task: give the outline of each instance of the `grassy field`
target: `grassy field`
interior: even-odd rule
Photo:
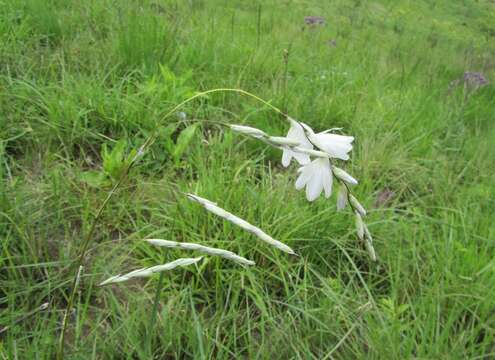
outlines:
[[[476,71],[495,82],[495,3],[491,1],[360,1],[281,1],[159,0],[131,1],[5,0],[0,2],[0,351],[3,359],[54,359],[80,253],[94,217],[113,185],[121,179],[124,161],[158,128],[157,138],[105,207],[91,237],[64,342],[66,359],[256,358],[263,359],[487,359],[495,357],[495,151],[495,85],[475,83],[463,74]],[[379,259],[374,264],[357,238],[351,211],[336,212],[335,196],[310,203],[294,187],[297,167],[282,168],[280,151],[227,130],[221,123],[246,124],[283,137],[289,127],[269,106],[241,94],[220,92],[197,98],[165,117],[176,105],[199,91],[222,87],[246,89],[318,130],[339,127],[356,138],[350,161],[342,165],[361,182],[354,191],[369,212],[367,220]],[[255,267],[244,267],[220,258],[207,257],[198,265],[166,273],[155,325],[151,317],[158,276],[102,287],[96,285],[111,275],[199,254],[151,247],[142,240],[151,237],[197,243],[230,250],[257,262]],[[190,202],[181,192],[192,192],[214,201],[292,247],[300,256],[288,256]],[[323,16],[324,24],[305,25],[305,16]]]

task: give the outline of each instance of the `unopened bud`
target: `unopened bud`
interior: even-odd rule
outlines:
[[[268,135],[263,131],[259,129],[247,126],[239,125],[230,125],[230,127],[233,131],[237,132],[257,138],[267,137]]]
[[[356,211],[362,216],[366,216],[366,211],[362,205],[359,202],[353,195],[349,195],[349,199],[351,204]]]
[[[358,181],[342,169],[335,166],[332,166],[333,173],[337,179],[338,179],[345,182],[350,185],[357,185],[358,183]]]
[[[355,214],[355,222],[357,234],[359,239],[362,240],[364,239],[365,230],[365,225],[360,214],[357,211]]]

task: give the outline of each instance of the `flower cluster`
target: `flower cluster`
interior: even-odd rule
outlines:
[[[233,131],[258,139],[272,146],[282,150],[282,165],[287,168],[294,159],[300,166],[297,170],[299,174],[295,184],[297,190],[305,189],[307,201],[314,201],[323,193],[325,198],[330,198],[335,178],[341,184],[337,198],[337,210],[343,210],[348,204],[354,212],[358,238],[363,241],[371,259],[376,261],[376,255],[372,243],[372,237],[363,219],[366,215],[366,210],[352,194],[350,188],[359,182],[344,170],[332,164],[333,159],[345,161],[349,160],[349,154],[353,147],[354,137],[331,133],[337,129],[331,129],[317,133],[308,125],[288,117],[290,128],[285,137],[271,136],[259,129],[242,125],[229,125]],[[206,210],[232,223],[253,234],[263,241],[276,248],[291,255],[296,254],[290,247],[273,238],[262,230],[237,216],[223,209],[210,200],[188,193],[187,197],[203,206]],[[199,251],[211,255],[223,257],[243,265],[254,265],[253,261],[241,257],[228,250],[211,248],[199,244],[189,243],[180,243],[172,241],[157,239],[148,239],[147,242],[153,245],[165,247]],[[189,265],[198,262],[201,258],[179,259],[170,263],[149,268],[138,269],[124,275],[112,276],[99,285],[104,285],[126,281],[132,278],[148,277],[155,273],[173,269],[179,266]]]
[[[334,177],[341,185],[337,199],[337,209],[342,210],[349,204],[356,216],[357,233],[360,240],[364,241],[366,247],[372,260],[376,261],[376,255],[372,243],[372,239],[367,227],[364,223],[363,218],[366,214],[365,209],[351,193],[350,187],[358,184],[357,180],[345,171],[332,163],[334,159],[349,161],[349,153],[353,147],[354,137],[336,134],[332,132],[339,129],[331,129],[317,133],[308,125],[288,117],[290,128],[286,137],[271,136],[259,129],[241,125],[230,125],[231,130],[260,140],[283,151],[281,162],[284,167],[288,167],[293,159],[301,166],[297,170],[299,174],[295,184],[297,190],[305,189],[307,201],[314,201],[323,193],[325,198],[330,198],[332,191]]]

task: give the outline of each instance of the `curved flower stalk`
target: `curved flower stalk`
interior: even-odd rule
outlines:
[[[236,254],[230,251],[225,250],[216,248],[207,247],[199,244],[182,242],[178,242],[159,239],[147,239],[146,241],[152,245],[163,247],[172,248],[176,248],[188,250],[192,250],[199,251],[205,253],[209,255],[218,256],[238,263],[244,265],[248,265],[250,266],[255,265],[255,262],[247,259]]]
[[[151,267],[138,269],[124,275],[117,275],[111,277],[99,284],[99,286],[102,286],[114,283],[118,283],[126,281],[132,278],[145,277],[149,277],[156,273],[171,270],[175,268],[190,265],[199,262],[203,257],[198,257],[196,258],[182,258],[162,265],[158,265]]]
[[[295,255],[295,252],[288,246],[279,241],[274,239],[259,228],[253,225],[229,212],[221,208],[215,203],[209,200],[190,193],[186,194],[188,198],[199,203],[208,211],[213,213],[218,216],[223,218],[242,228],[247,231],[252,233],[265,242],[275,247],[280,250],[292,255]]]

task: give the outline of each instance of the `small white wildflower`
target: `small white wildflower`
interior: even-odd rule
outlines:
[[[341,184],[337,197],[337,211],[341,211],[342,210],[346,207],[348,199],[348,194],[346,186],[342,185]]]
[[[255,138],[259,138],[268,137],[268,135],[263,131],[259,129],[252,127],[241,125],[230,125],[231,130],[232,130],[239,133],[254,137]]]
[[[292,139],[300,143],[299,147],[305,149],[313,149],[313,146],[308,139],[302,126],[307,126],[306,124],[300,123],[289,117],[288,119],[291,125],[288,133],[287,134],[287,138]],[[282,158],[282,164],[284,167],[288,167],[290,163],[293,156],[299,164],[304,165],[309,163],[310,159],[309,155],[301,152],[296,152],[288,148],[284,148]]]
[[[318,158],[298,169],[300,174],[295,184],[296,189],[300,190],[306,186],[306,196],[309,201],[313,201],[319,197],[322,191],[324,191],[325,197],[328,198],[331,196],[333,179],[329,158]]]
[[[331,134],[323,132],[316,134],[312,131],[308,131],[308,137],[311,142],[321,150],[326,152],[333,158],[337,158],[343,160],[348,160],[349,156],[348,154],[352,149],[352,143],[355,137],[335,134]]]
[[[358,213],[362,216],[366,216],[366,211],[365,209],[354,196],[350,194],[349,197],[350,202],[351,204]]]
[[[327,133],[335,129],[331,129],[318,133],[314,133],[313,129],[306,124],[290,118],[287,118],[291,124],[291,127],[287,136],[288,138],[292,138],[301,142],[300,147],[307,149],[313,149],[313,144],[321,150],[327,153],[330,157],[345,160],[350,159],[348,154],[352,149],[352,143],[355,137]],[[309,157],[302,156],[296,157],[294,153],[291,149],[286,149],[283,154],[282,163],[284,166],[288,166],[292,157],[295,157],[298,162],[303,165],[307,164],[309,161]]]
[[[194,250],[202,252],[211,255],[219,256],[233,261],[245,265],[255,265],[255,262],[235,254],[235,253],[226,250],[208,247],[198,244],[192,243],[178,242],[159,239],[146,239],[147,242],[153,245],[164,247],[173,248],[177,248],[189,250]]]
[[[259,228],[236,216],[219,207],[214,203],[208,200],[193,194],[188,193],[187,197],[199,203],[207,210],[213,213],[218,216],[223,218],[242,228],[247,231],[252,233],[262,240],[284,252],[291,254],[295,254],[295,252],[288,246],[279,241],[274,239]]]
[[[180,120],[186,120],[187,116],[186,113],[181,111],[182,112],[178,112],[177,115]]]
[[[154,266],[149,268],[144,268],[138,269],[124,275],[117,275],[111,277],[99,284],[99,286],[115,283],[123,282],[128,280],[132,278],[143,277],[148,277],[156,273],[173,269],[180,266],[185,266],[190,265],[196,263],[202,259],[202,256],[197,258],[181,258],[166,264]]]
[[[332,170],[334,175],[340,180],[345,182],[350,185],[357,185],[358,183],[358,181],[342,169],[335,166],[332,166]]]

